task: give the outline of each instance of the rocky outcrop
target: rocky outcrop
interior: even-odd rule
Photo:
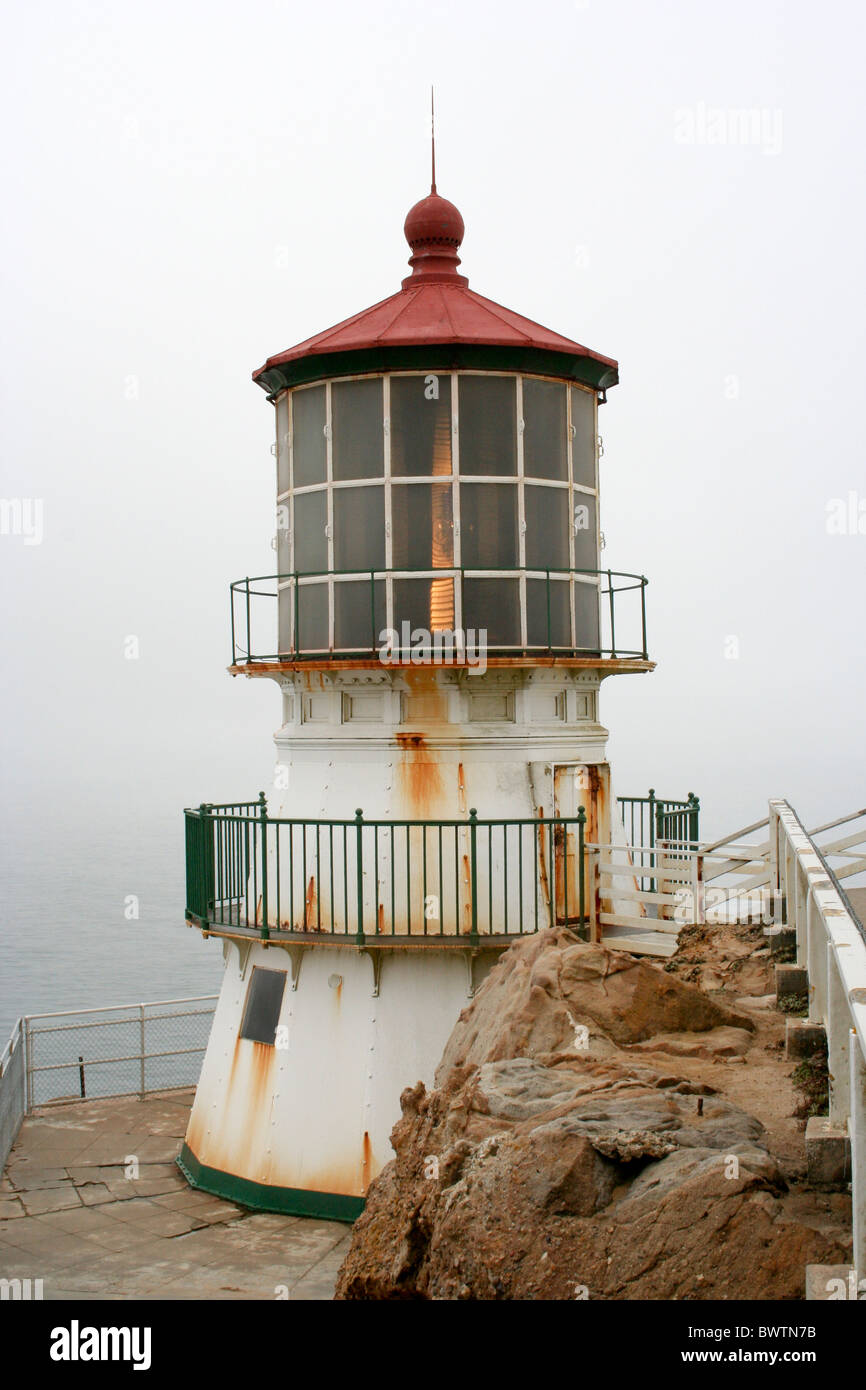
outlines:
[[[392,1134],[396,1157],[373,1184],[338,1281],[337,1298],[534,1299],[800,1298],[806,1262],[834,1263],[845,1255],[825,1234],[792,1218],[786,1207],[786,1182],[763,1142],[761,1122],[718,1095],[713,1086],[677,1075],[658,1061],[679,1056],[738,1057],[748,1043],[753,1022],[648,962],[579,941],[562,930],[539,933],[507,951],[454,1027],[430,1094],[421,1083],[401,1096],[402,1116]]]

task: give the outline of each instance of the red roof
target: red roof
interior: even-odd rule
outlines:
[[[459,247],[463,231],[462,217],[453,205],[434,193],[411,209],[404,226],[413,251],[410,261],[413,271],[396,294],[272,357],[252,375],[255,381],[284,365],[306,358],[376,349],[423,347],[427,345],[480,345],[498,348],[529,349],[592,360],[610,371],[604,374],[616,380],[617,362],[592,350],[470,290],[466,278],[457,272]],[[264,380],[259,383],[269,389],[273,383]]]

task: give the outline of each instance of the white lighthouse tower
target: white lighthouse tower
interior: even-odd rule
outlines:
[[[585,925],[583,843],[619,838],[598,704],[600,682],[610,673],[648,671],[643,578],[600,569],[597,408],[618,378],[616,362],[476,294],[458,270],[464,220],[435,184],[405,218],[411,273],[391,297],[269,360],[253,375],[275,409],[279,573],[232,585],[232,674],[276,679],[282,694],[275,790],[247,804],[205,805],[187,812],[188,922],[224,941],[225,976],[181,1159],[192,1184],[250,1205],[302,1214],[355,1217],[370,1182],[391,1155],[389,1139],[403,1087],[431,1077],[458,1014],[498,955],[516,936],[555,924]]]

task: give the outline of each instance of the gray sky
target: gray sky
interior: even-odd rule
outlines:
[[[601,703],[618,791],[702,795],[706,830],[723,832],[762,815],[768,795],[786,795],[810,822],[865,805],[862,605],[866,539],[863,445],[863,12],[856,4],[613,0],[578,3],[252,3],[48,4],[7,10],[2,85],[4,143],[2,497],[43,500],[44,539],[0,534],[3,593],[2,751],[8,816],[41,804],[72,821],[82,806],[178,812],[184,803],[249,795],[267,783],[280,704],[274,685],[229,679],[228,581],[273,569],[273,412],[249,375],[266,357],[395,291],[406,270],[403,216],[428,189],[428,84],[436,82],[438,191],[458,204],[467,225],[462,264],[473,288],[620,361],[621,381],[602,412],[601,510],[608,565],[649,575],[648,633],[655,674],[607,681]],[[854,493],[855,534],[827,534],[828,504]],[[137,661],[123,657],[128,636],[141,643]]]

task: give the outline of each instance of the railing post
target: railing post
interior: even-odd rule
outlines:
[[[648,660],[646,630],[646,618],[645,595],[647,580],[642,575],[641,580],[641,610],[642,632],[642,651],[644,660]]]
[[[586,901],[585,864],[584,860],[585,850],[585,837],[586,815],[585,807],[581,805],[578,809],[578,884],[579,906],[579,927],[578,934],[583,941],[588,939],[588,925],[586,909]]]
[[[357,887],[357,920],[356,941],[358,945],[363,945],[365,941],[364,922],[363,852],[363,810],[359,808],[355,812],[356,826],[356,865]],[[407,884],[407,893],[411,886]]]
[[[699,843],[699,817],[700,805],[699,798],[690,793],[688,794],[689,808],[689,837],[692,843]]]
[[[476,808],[470,808],[470,872],[471,882],[470,886],[471,900],[471,920],[470,941],[473,946],[477,946],[479,938],[478,925],[477,890],[477,812]]]
[[[654,871],[655,867],[655,827],[655,808],[656,800],[654,788],[650,788],[648,797],[649,807],[649,831],[650,867],[652,872],[650,880],[650,892],[656,892]],[[643,841],[643,814],[641,820],[641,838]]]
[[[251,582],[247,576],[245,582],[246,601],[247,657],[248,662],[252,660],[251,643],[250,595],[249,583]]]
[[[611,626],[611,658],[616,659],[615,620],[615,611],[614,592],[612,582],[612,573],[609,569],[607,572],[609,587],[609,602]]]
[[[145,1085],[146,1081],[145,1072],[145,1020],[144,1007],[143,1003],[139,1003],[140,1063],[140,1098],[143,1100],[145,1096]]]
[[[371,653],[375,653],[377,649],[377,640],[375,616],[375,571],[371,570],[370,575],[371,635]]]
[[[207,922],[210,920],[211,890],[214,883],[214,865],[212,808],[210,804],[202,803],[199,808],[201,832],[200,853],[198,872],[198,904],[202,919]]]
[[[269,940],[268,915],[268,869],[267,846],[267,825],[268,819],[267,812],[266,795],[264,791],[260,791],[258,799],[260,807],[261,833],[261,883],[262,913],[261,936],[263,940]]]
[[[296,656],[300,653],[299,635],[299,593],[298,572],[294,572],[293,595],[294,621],[294,646]]]

